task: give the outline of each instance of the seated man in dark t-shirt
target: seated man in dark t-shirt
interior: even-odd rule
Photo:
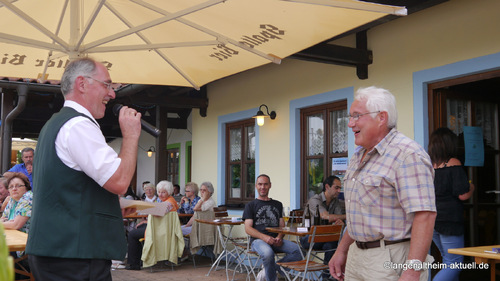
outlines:
[[[254,200],[245,206],[243,217],[245,224],[245,230],[247,234],[251,236],[251,247],[253,251],[257,252],[263,261],[266,279],[268,281],[275,281],[277,276],[276,273],[279,268],[276,264],[275,259],[275,252],[287,254],[277,262],[288,262],[301,260],[302,256],[298,245],[290,241],[283,239],[284,234],[271,233],[265,230],[266,227],[273,227],[284,226],[284,222],[282,218],[282,211],[283,207],[281,202],[272,199],[268,197],[271,184],[269,176],[261,174],[257,178],[255,188],[258,193],[258,197]]]

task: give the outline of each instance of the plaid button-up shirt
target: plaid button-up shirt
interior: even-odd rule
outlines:
[[[410,237],[414,213],[420,211],[436,211],[433,178],[434,180],[434,171],[429,156],[421,146],[393,128],[386,137],[382,140],[361,160],[365,151],[364,147],[358,147],[350,161],[344,180],[348,230],[350,237],[358,241],[367,242],[381,239],[388,240],[398,240]]]

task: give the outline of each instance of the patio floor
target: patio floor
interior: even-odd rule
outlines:
[[[182,263],[178,266],[174,266],[173,271],[171,267],[166,265],[162,262],[156,263],[158,264],[152,267],[152,273],[150,268],[146,268],[139,271],[122,269],[116,269],[112,270],[113,281],[149,281],[170,280],[195,281],[204,280],[208,281],[227,280],[225,269],[220,269],[216,271],[212,270],[209,277],[205,275],[210,271],[211,263],[211,259],[201,256],[196,256],[196,269],[195,269],[190,259]],[[245,280],[247,275],[246,273],[236,273],[234,279],[235,280]],[[229,280],[231,280],[233,276],[233,271],[229,270]],[[221,266],[223,266],[224,262],[221,262]]]

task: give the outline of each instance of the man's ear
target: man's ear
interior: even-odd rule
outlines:
[[[75,79],[75,83],[74,85],[75,89],[73,90],[78,90],[80,92],[85,92],[86,86],[86,81],[85,77],[81,76],[79,76]]]
[[[381,111],[378,115],[378,117],[381,123],[381,125],[385,125],[383,126],[387,127],[388,121],[388,113],[385,111]]]

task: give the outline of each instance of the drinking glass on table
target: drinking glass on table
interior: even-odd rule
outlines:
[[[287,224],[290,218],[290,208],[288,207],[284,207],[283,210],[283,219],[285,223],[285,229],[288,229]]]

